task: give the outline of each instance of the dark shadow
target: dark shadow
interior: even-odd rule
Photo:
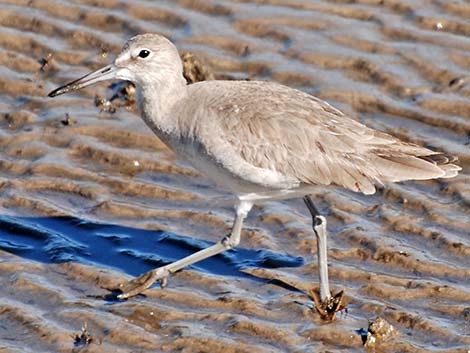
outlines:
[[[70,261],[85,264],[111,268],[136,276],[156,267],[165,265],[213,244],[195,238],[183,236],[164,231],[152,231],[120,226],[116,225],[95,223],[71,217],[33,218],[13,217],[2,215],[0,219],[0,249],[4,250],[22,257],[46,263],[57,263]],[[237,248],[191,266],[196,270],[215,274],[255,278],[238,270],[249,267],[262,268],[295,267],[302,266],[304,262],[301,257],[295,257],[284,254],[279,254],[264,250],[250,250]]]

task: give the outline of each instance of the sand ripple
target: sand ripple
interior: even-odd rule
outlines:
[[[0,0],[0,250],[0,352],[140,352],[364,352],[358,331],[379,315],[394,326],[399,334],[380,349],[387,352],[467,352],[470,346],[470,100],[470,36],[470,5],[465,1],[361,1],[244,0],[232,1],[185,0],[149,2],[90,0]],[[131,103],[119,105],[113,114],[94,102],[111,95],[105,84],[54,100],[44,97],[52,88],[109,62],[127,38],[139,32],[159,32],[171,37],[181,49],[192,53],[220,78],[275,80],[315,94],[372,127],[394,134],[402,139],[458,156],[463,172],[455,179],[390,185],[371,197],[321,187],[314,197],[328,218],[330,235],[330,275],[334,290],[345,288],[349,312],[330,325],[322,322],[312,309],[312,303],[305,292],[317,286],[316,246],[307,212],[300,199],[256,206],[248,220],[239,249],[174,275],[165,290],[151,289],[142,296],[123,302],[106,301],[102,296],[118,283],[155,266],[166,263],[213,243],[230,229],[232,215],[230,195],[218,189],[178,158],[149,132]],[[87,347],[77,339],[85,325],[92,338]]]

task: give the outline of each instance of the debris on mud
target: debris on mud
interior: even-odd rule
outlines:
[[[63,126],[68,126],[76,124],[77,121],[68,114],[70,113],[66,113],[64,119],[63,119],[60,121]]]
[[[215,77],[211,69],[206,65],[197,57],[193,53],[189,52],[184,52],[180,55],[183,65],[183,74],[188,84],[209,80],[214,80]]]
[[[43,73],[50,72],[54,72],[58,71],[57,66],[56,64],[52,53],[48,53],[48,54],[37,61],[41,65],[39,71]]]
[[[108,87],[112,90],[113,94],[110,99],[97,95],[96,95],[94,100],[95,106],[99,107],[101,112],[107,112],[112,114],[116,112],[119,107],[131,108],[135,102],[135,86],[132,82],[128,81],[121,81],[112,84]]]
[[[87,323],[85,322],[80,333],[76,334],[74,338],[74,344],[75,346],[79,346],[88,345],[93,342],[94,338],[89,332],[87,327]]]
[[[375,320],[369,322],[367,332],[363,330],[362,338],[364,347],[370,352],[375,352],[375,349],[382,343],[388,341],[391,337],[395,335],[397,331],[396,331],[394,327],[384,319],[378,316]]]

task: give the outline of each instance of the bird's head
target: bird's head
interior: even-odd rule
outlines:
[[[169,40],[162,36],[157,34],[143,34],[131,38],[124,46],[121,52],[116,58],[113,63],[86,75],[54,90],[47,95],[53,97],[83,88],[101,81],[117,79],[130,81],[139,86],[162,84],[170,80],[182,79],[182,66],[180,57],[176,48]]]

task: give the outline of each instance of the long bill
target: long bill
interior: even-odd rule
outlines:
[[[113,63],[96,71],[90,73],[78,79],[64,85],[52,91],[48,95],[49,97],[53,97],[70,92],[71,91],[78,90],[80,89],[98,82],[115,78],[118,69]]]

